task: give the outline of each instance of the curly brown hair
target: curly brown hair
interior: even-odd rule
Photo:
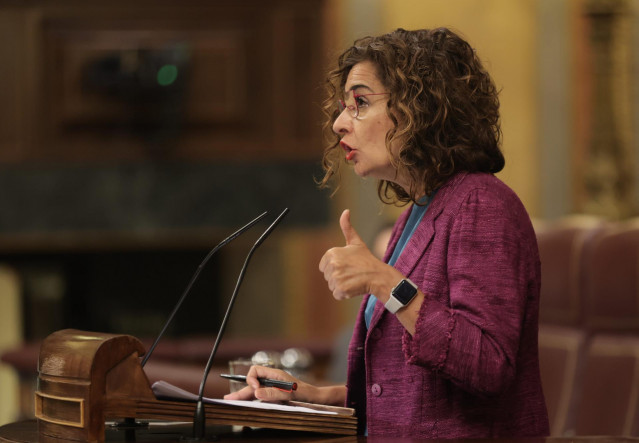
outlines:
[[[328,94],[323,107],[326,118],[325,128],[331,143],[325,149],[322,162],[325,174],[319,183],[320,187],[326,187],[331,178],[339,171],[343,156],[339,143],[340,136],[330,130],[339,113],[334,103],[342,97],[349,71],[359,62],[370,61],[376,65],[380,80],[390,93],[386,111],[395,126],[386,135],[386,145],[393,165],[406,171],[412,179],[411,189],[406,190],[394,182],[381,179],[378,185],[378,195],[383,202],[405,204],[424,194],[429,195],[441,186],[454,174],[461,171],[495,173],[503,169],[505,161],[500,148],[501,137],[498,92],[489,74],[483,67],[473,48],[457,34],[445,28],[408,31],[401,28],[385,35],[361,38],[339,56],[336,68],[329,72],[326,82]],[[391,153],[390,145],[394,140],[400,140],[401,147],[395,156]]]

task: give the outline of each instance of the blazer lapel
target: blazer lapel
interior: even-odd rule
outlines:
[[[458,183],[468,174],[464,172],[458,174],[453,177],[438,190],[423,218],[399,257],[394,266],[398,270],[410,279],[410,275],[430,244],[435,234],[435,221],[443,210],[449,194],[456,188]],[[384,257],[384,262],[388,262],[391,255],[397,244],[410,213],[410,208],[402,214],[398,220],[398,225],[391,239],[389,247]],[[386,311],[382,303],[378,302],[375,307],[370,326],[369,331],[373,329],[374,325],[379,321]]]

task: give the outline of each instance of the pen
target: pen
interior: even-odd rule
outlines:
[[[272,379],[257,377],[258,380],[261,386],[268,387],[274,387],[281,390],[289,392],[295,391],[297,388],[297,383],[293,382],[289,382]],[[220,374],[221,377],[231,380],[246,383],[246,376],[240,375]]]

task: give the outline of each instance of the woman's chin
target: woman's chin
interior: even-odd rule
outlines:
[[[363,178],[370,178],[378,180],[382,180],[387,179],[387,174],[384,174],[379,171],[358,167],[358,165],[355,165],[353,170],[358,177]]]
[[[356,175],[362,178],[369,176],[370,172],[362,168],[358,168],[356,164],[353,169]]]

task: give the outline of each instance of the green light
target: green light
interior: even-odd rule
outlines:
[[[159,85],[164,86],[168,86],[174,83],[178,76],[178,68],[174,65],[169,64],[161,66],[157,73],[157,81]]]

